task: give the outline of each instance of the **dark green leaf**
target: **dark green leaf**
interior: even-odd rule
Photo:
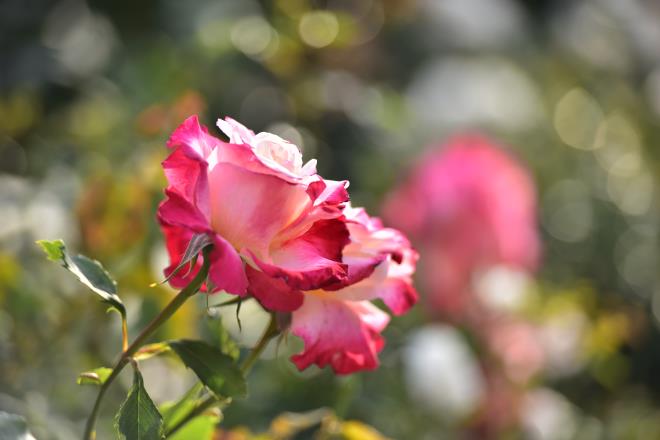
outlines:
[[[134,376],[134,381],[126,399],[122,404],[115,419],[115,427],[120,439],[124,440],[159,440],[163,438],[163,420],[161,415],[145,389],[142,377],[136,368]]]
[[[117,295],[116,283],[98,261],[89,258],[83,255],[71,255],[67,252],[65,244],[62,240],[49,241],[45,240],[36,241],[45,252],[49,260],[56,261],[75,275],[79,280],[102,298],[102,300],[125,316],[125,308],[121,300]]]
[[[233,397],[246,395],[246,384],[242,373],[231,356],[224,353],[219,349],[201,341],[186,340],[170,341],[170,345],[188,368],[192,369],[201,381],[218,397]]]
[[[16,415],[0,411],[0,439],[5,440],[34,440],[34,438],[28,431],[26,422],[24,418]]]
[[[82,385],[102,385],[107,379],[113,371],[111,368],[104,367],[100,367],[90,371],[84,372],[79,375],[77,379],[77,384]]]

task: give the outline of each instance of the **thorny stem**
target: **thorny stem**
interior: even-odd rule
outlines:
[[[103,384],[100,389],[92,410],[86,424],[83,440],[95,440],[95,430],[94,428],[102,400],[109,387],[126,365],[130,359],[150,336],[180,308],[185,302],[188,299],[198,292],[205,280],[208,274],[209,264],[208,252],[205,248],[204,253],[204,259],[202,267],[198,273],[192,281],[172,299],[172,300],[147,326],[137,337],[130,346],[125,349],[113,369],[110,375]]]
[[[249,354],[243,362],[241,366],[241,371],[243,375],[247,375],[256,361],[267,346],[269,341],[279,333],[276,320],[275,315],[271,315],[269,324],[262,335],[256,346],[253,347]],[[202,401],[189,413],[169,430],[164,435],[168,437],[173,434],[189,422],[209,409],[220,403],[229,403],[231,399],[222,400],[213,395],[209,395]]]

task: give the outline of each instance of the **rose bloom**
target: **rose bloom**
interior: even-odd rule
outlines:
[[[273,309],[298,307],[302,299],[295,305],[288,303],[297,300],[288,294],[298,289],[315,289],[347,278],[347,267],[341,260],[343,247],[348,243],[348,229],[342,217],[342,207],[348,200],[347,183],[324,180],[316,174],[315,161],[302,165],[302,157],[296,146],[274,135],[266,133],[255,134],[233,120],[219,121],[219,126],[229,138],[228,143],[209,135],[194,116],[187,119],[171,136],[167,145],[175,150],[162,164],[169,184],[165,191],[167,198],[159,207],[158,216],[164,232],[172,264],[165,270],[168,276],[177,265],[194,233],[207,233],[214,241],[209,276],[214,291],[224,290],[230,293],[245,296],[249,287],[265,297],[272,292],[257,274],[267,274],[266,280],[280,280],[288,287],[282,296],[274,299],[278,306]],[[182,288],[192,279],[193,273],[182,271],[171,278],[171,285]]]
[[[411,283],[419,254],[411,248],[407,239],[397,230],[383,227],[379,219],[369,217],[364,210],[348,206],[345,211],[351,242],[344,250],[344,260],[348,265],[349,271],[347,280],[321,290],[305,292],[303,306],[292,314],[291,332],[305,341],[305,351],[292,357],[293,362],[302,370],[312,363],[322,366],[329,364],[337,374],[345,374],[361,369],[375,369],[378,365],[377,353],[382,349],[384,342],[380,334],[389,321],[389,316],[371,303],[372,299],[380,298],[397,315],[404,313],[417,301],[418,295]]]
[[[384,215],[389,222],[411,236],[424,256],[422,279],[428,292],[430,305],[438,312],[450,318],[460,319],[475,305],[472,282],[477,273],[497,265],[530,272],[537,267],[540,250],[536,218],[536,197],[533,182],[523,166],[496,144],[484,137],[476,135],[456,136],[423,157],[400,186],[391,193],[384,206]]]
[[[305,341],[305,351],[292,359],[301,370],[312,364],[329,365],[339,374],[377,367],[377,354],[384,344],[380,334],[390,318],[368,301],[380,297],[396,313],[401,313],[414,303],[416,296],[410,280],[417,256],[399,232],[382,227],[379,221],[369,218],[364,211],[348,207],[347,183],[324,179],[316,173],[316,161],[303,162],[297,146],[273,134],[253,132],[232,119],[218,120],[218,126],[228,138],[228,142],[214,137],[192,115],[173,133],[167,144],[174,150],[162,164],[169,184],[165,191],[167,197],[158,208],[158,218],[164,233],[171,265],[164,271],[169,277],[178,266],[193,235],[205,234],[213,240],[208,279],[202,289],[210,293],[224,291],[244,297],[253,296],[269,311],[292,312],[291,331]],[[171,276],[170,283],[179,289],[189,283],[201,264],[198,260],[195,270],[181,270]]]

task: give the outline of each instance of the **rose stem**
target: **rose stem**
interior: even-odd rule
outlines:
[[[210,262],[205,248],[204,253],[204,259],[202,267],[193,280],[173,298],[171,302],[155,317],[122,354],[106,381],[102,384],[90,415],[87,421],[83,440],[95,440],[95,435],[94,426],[102,400],[107,390],[111,384],[123,369],[128,362],[129,358],[134,355],[144,342],[185,303],[185,301],[199,291],[207,276]]]

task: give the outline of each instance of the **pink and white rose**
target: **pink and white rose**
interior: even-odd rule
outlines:
[[[292,314],[290,331],[304,340],[305,350],[291,358],[300,370],[314,364],[323,367],[329,364],[337,374],[345,374],[378,367],[378,354],[384,344],[381,333],[389,321],[389,316],[370,301],[379,298],[396,314],[404,313],[417,301],[417,294],[411,283],[418,256],[401,232],[383,226],[380,220],[369,217],[363,209],[348,206],[347,182],[328,181],[317,174],[315,160],[303,164],[301,153],[295,145],[270,133],[255,133],[230,118],[218,121],[218,126],[228,138],[228,143],[210,135],[194,116],[187,119],[171,136],[168,145],[173,151],[163,164],[168,183],[166,200],[159,206],[158,215],[172,263],[164,272],[169,276],[179,264],[192,237],[196,234],[208,234],[214,245],[210,254],[209,280],[203,288],[210,293],[222,290],[241,296],[253,296],[267,310]],[[178,271],[169,280],[174,287],[184,287],[196,273],[196,269]]]

